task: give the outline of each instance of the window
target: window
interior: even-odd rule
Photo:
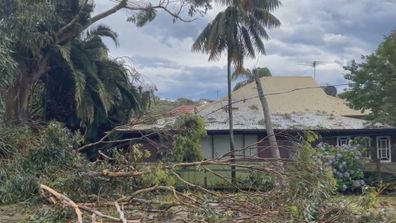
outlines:
[[[378,136],[377,139],[377,158],[382,162],[391,162],[391,140],[389,136]]]
[[[343,136],[341,137],[337,137],[337,146],[349,145],[350,141],[350,137],[348,136]]]

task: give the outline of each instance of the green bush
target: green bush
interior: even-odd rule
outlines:
[[[38,137],[33,134],[32,130],[27,127],[9,126],[0,127],[0,159],[12,159],[15,154],[24,154],[30,150],[33,147],[38,144]]]
[[[362,156],[366,149],[365,147],[358,144],[349,145],[345,145],[340,147],[335,147],[331,145],[325,144],[320,144],[318,148],[320,152],[320,155],[315,157],[319,162],[324,162],[331,166],[334,176],[337,181],[337,186],[340,191],[352,190],[353,189],[360,188],[365,185],[364,176],[363,172],[364,168],[363,163],[364,159]]]
[[[200,140],[207,135],[203,118],[202,118],[195,115],[187,114],[178,117],[175,123],[175,128],[178,133],[173,146],[174,148],[172,152],[172,160],[176,162],[180,162],[182,161],[187,162],[191,162],[195,161],[202,160]]]
[[[250,171],[248,176],[240,180],[238,184],[239,187],[245,189],[249,189],[258,190],[264,192],[271,191],[275,186],[275,181],[273,176],[257,171],[251,170],[253,171]]]
[[[74,151],[73,147],[77,142],[78,137],[74,135],[61,124],[56,122],[50,122],[46,128],[41,133],[40,139],[36,139],[38,145],[33,145],[27,153],[28,154],[18,153],[21,156],[15,156],[15,158],[6,163],[2,164],[3,167],[0,172],[0,179],[2,183],[0,185],[0,203],[9,203],[22,201],[31,197],[38,192],[39,181],[58,178],[65,170],[74,166],[81,160],[80,156]],[[13,143],[13,145],[17,145],[19,143]]]

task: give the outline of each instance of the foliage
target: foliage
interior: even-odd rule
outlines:
[[[17,66],[16,62],[12,56],[12,51],[10,50],[11,40],[2,33],[0,33],[0,58],[2,58],[0,62],[0,87],[1,89],[5,89],[9,84],[13,82],[15,75],[16,70],[17,72]],[[0,25],[1,27],[1,23],[0,21]]]
[[[4,60],[4,63],[15,61],[19,71],[14,73],[13,78],[7,92],[1,95],[6,102],[5,122],[18,123],[30,121],[33,116],[30,111],[42,111],[42,118],[46,121],[54,119],[66,123],[68,127],[81,130],[87,132],[87,139],[94,140],[101,136],[104,131],[118,124],[123,124],[129,120],[131,114],[140,113],[151,101],[152,92],[140,85],[136,79],[137,73],[128,68],[126,64],[108,57],[106,48],[100,38],[105,36],[116,40],[116,34],[107,27],[100,25],[94,29],[91,25],[112,14],[124,8],[130,12],[129,20],[141,26],[154,19],[158,10],[163,10],[176,20],[183,20],[183,16],[187,17],[205,13],[211,6],[211,0],[173,1],[161,1],[156,5],[149,1],[139,2],[140,7],[129,7],[134,1],[118,1],[116,7],[107,9],[106,13],[101,13],[97,16],[92,15],[95,1],[84,1],[76,0],[66,1],[54,0],[50,1],[44,0],[27,1],[23,0],[10,1],[6,0],[1,2],[0,17],[1,21],[0,32],[6,38],[0,38],[1,55],[12,51],[12,60]],[[42,81],[46,90],[42,100],[38,99],[33,89]],[[44,109],[32,108],[33,101],[43,101]],[[11,39],[10,46],[3,47],[3,39]],[[1,64],[1,70],[5,67]],[[187,14],[184,13],[187,8]]]
[[[279,6],[280,2],[276,0],[269,0],[267,1],[245,1],[251,3],[245,5],[240,1],[232,1],[226,9],[217,14],[214,20],[206,26],[193,44],[193,50],[203,52],[209,54],[209,60],[215,60],[219,58],[223,51],[227,51],[229,62],[233,63],[237,71],[242,71],[244,58],[245,56],[255,57],[256,50],[261,53],[265,53],[264,45],[261,38],[268,38],[268,35],[264,27],[276,27],[280,25],[279,20],[270,13]]]
[[[294,173],[288,180],[288,190],[286,194],[288,207],[287,208],[290,215],[287,217],[296,222],[313,222],[318,219],[318,214],[319,216],[321,206],[334,192],[336,182],[332,174],[331,169],[322,164],[313,158],[321,154],[307,142],[303,144],[301,148],[293,154],[293,159],[295,162],[288,166],[286,172],[290,171]]]
[[[200,141],[206,134],[205,123],[203,118],[194,115],[186,114],[187,115],[182,115],[178,117],[175,123],[175,128],[178,133],[175,140],[174,147],[172,151],[172,160],[177,162],[178,161],[183,161],[190,162],[197,161],[202,159],[201,150],[201,146]]]
[[[149,116],[153,118],[153,122],[157,121],[159,117],[163,117],[169,115],[170,112],[174,109],[180,106],[185,105],[196,105],[199,103],[197,102],[187,98],[179,98],[174,101],[169,100],[165,99],[161,99],[157,97],[155,97],[151,105],[145,113],[146,116]]]
[[[29,199],[28,205],[41,204],[38,193],[39,183],[46,184],[67,196],[77,203],[96,202],[104,205],[113,203],[106,201],[137,199],[137,202],[125,203],[125,212],[126,216],[135,211],[155,209],[170,215],[173,209],[172,204],[177,203],[176,212],[185,211],[183,215],[192,221],[197,219],[208,222],[233,221],[240,217],[240,212],[244,216],[263,217],[251,222],[263,222],[264,220],[278,222],[383,222],[383,216],[373,209],[379,191],[365,190],[368,194],[355,202],[335,195],[336,181],[329,166],[320,159],[324,153],[320,150],[311,146],[311,142],[315,140],[315,136],[306,137],[311,141],[297,147],[292,161],[284,162],[287,169],[287,183],[284,190],[277,190],[276,178],[271,169],[276,166],[249,163],[245,169],[251,171],[245,183],[251,186],[249,190],[236,193],[209,191],[197,186],[187,185],[174,174],[183,168],[183,163],[158,163],[151,165],[139,162],[149,155],[140,144],[133,143],[114,149],[112,153],[102,156],[94,162],[88,162],[72,149],[81,141],[81,135],[75,135],[58,123],[52,122],[44,129],[39,131],[38,138],[26,154],[14,156],[10,163],[2,165],[0,171],[0,204],[21,202]],[[75,217],[73,209],[60,205],[55,205],[53,210],[47,210],[48,206],[30,216],[27,222],[71,222]],[[196,117],[182,117],[179,121],[186,132],[195,129],[199,122]],[[111,177],[108,173],[145,173],[138,176]],[[103,210],[113,216],[119,214],[107,205]],[[204,170],[204,160],[201,165],[191,166],[191,169]],[[222,167],[230,169],[224,162],[219,161]],[[89,215],[84,214],[85,220],[89,221]],[[163,221],[164,214],[157,217]],[[162,188],[168,188],[163,194]],[[240,168],[245,165],[240,163]]]
[[[271,72],[268,68],[264,67],[264,68],[259,67],[252,70],[247,69],[242,71],[243,72],[236,72],[236,71],[232,74],[232,78],[234,81],[238,79],[238,78],[242,78],[245,79],[239,82],[234,86],[233,91],[235,91],[244,86],[255,81],[254,73],[255,74],[257,74],[259,78],[263,77],[267,77],[272,76]]]
[[[367,148],[358,144],[352,145],[344,145],[340,147],[336,147],[326,144],[320,144],[318,147],[321,152],[321,158],[317,157],[315,158],[321,161],[326,162],[332,167],[334,176],[337,180],[337,186],[340,191],[345,191],[348,189],[355,189],[360,188],[365,185],[363,169],[363,164],[364,158],[361,156],[366,152]]]
[[[33,133],[31,129],[21,126],[9,126],[5,127],[0,127],[0,165],[1,163],[1,159],[11,159],[22,154],[25,154],[30,151],[30,149],[39,143],[37,136]]]
[[[340,148],[329,147],[325,149],[323,144],[318,148],[311,147],[311,143],[304,143],[301,149],[295,152],[293,159],[293,163],[288,165],[288,171],[293,174],[288,178],[288,190],[285,194],[285,201],[287,204],[283,218],[283,222],[349,222],[357,223],[370,222],[385,222],[385,218],[381,210],[377,210],[373,205],[379,193],[374,193],[370,190],[366,190],[363,196],[358,201],[351,201],[345,198],[336,195],[337,184],[339,180],[334,178],[332,168],[324,161],[328,159],[329,154],[323,151],[333,150],[337,151]],[[314,141],[316,137],[311,135],[310,138]],[[344,155],[349,154],[349,150]]]
[[[368,56],[362,56],[363,62],[359,63],[353,61],[351,65],[345,68],[349,72],[345,76],[346,79],[351,81],[350,88],[339,96],[348,100],[349,104],[356,109],[366,110],[370,111],[369,118],[375,121],[391,124],[396,124],[396,98],[394,95],[394,90],[396,87],[396,32],[393,32],[381,43],[375,53]]]
[[[140,74],[135,70],[129,67],[125,61],[118,59],[110,59],[108,55],[107,48],[101,38],[106,37],[113,39],[117,45],[117,34],[105,26],[99,26],[90,30],[83,38],[74,40],[70,46],[59,46],[58,57],[54,58],[50,63],[57,64],[58,68],[49,72],[46,84],[46,96],[44,100],[45,112],[45,118],[50,120],[53,119],[64,122],[70,129],[79,129],[85,132],[86,138],[90,141],[96,140],[102,136],[104,132],[117,126],[128,122],[132,114],[139,114],[147,109],[150,104],[153,92],[149,90],[143,90],[143,86],[140,86]]]
[[[261,173],[253,170],[254,171],[250,171],[248,176],[241,181],[239,181],[240,186],[238,187],[251,190],[258,190],[264,192],[271,191],[275,186],[275,181],[273,176],[266,174]]]
[[[75,145],[80,137],[72,135],[69,130],[65,129],[61,124],[55,122],[51,122],[46,129],[43,130],[37,144],[32,147],[26,154],[20,153],[8,163],[1,164],[5,167],[0,169],[0,180],[3,184],[0,184],[0,203],[6,203],[22,201],[30,198],[38,192],[39,180],[44,180],[48,177],[56,177],[60,170],[72,167],[81,160],[78,154],[73,149],[73,145]]]

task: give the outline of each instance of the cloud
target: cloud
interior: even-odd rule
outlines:
[[[268,30],[271,39],[265,42],[267,55],[245,61],[246,67],[263,66],[269,67],[274,75],[313,75],[312,61],[323,61],[316,67],[317,81],[321,84],[337,84],[346,82],[343,77],[345,72],[340,65],[339,61],[345,63],[353,59],[358,59],[363,55],[373,52],[386,35],[396,28],[394,22],[396,18],[396,0],[335,0],[331,1],[325,0],[283,0],[280,8],[273,13],[283,22],[280,28]],[[226,92],[226,60],[224,56],[218,61],[208,62],[207,55],[191,52],[191,47],[195,39],[208,22],[212,20],[221,7],[217,6],[213,10],[209,11],[207,15],[189,23],[178,22],[174,23],[170,17],[164,13],[159,13],[154,21],[141,28],[137,28],[134,24],[126,22],[129,13],[125,11],[111,16],[102,21],[119,34],[120,38],[120,47],[116,48],[110,41],[106,42],[110,49],[110,54],[114,57],[127,56],[131,57],[134,64],[143,75],[158,87],[158,96],[171,98],[188,97],[195,99],[204,98],[216,98],[218,94],[223,97]],[[112,6],[115,2],[109,1],[96,1],[96,11],[100,12]]]

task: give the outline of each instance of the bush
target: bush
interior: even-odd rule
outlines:
[[[61,124],[56,122],[51,122],[41,133],[39,138],[33,141],[37,141],[37,145],[32,145],[32,148],[25,154],[21,153],[9,162],[7,164],[3,164],[4,168],[0,172],[0,181],[2,182],[0,185],[0,203],[9,203],[22,201],[28,199],[38,192],[39,180],[44,181],[50,178],[54,179],[61,175],[67,168],[71,168],[81,160],[79,155],[73,150],[73,144],[74,146],[79,138],[74,135]],[[18,133],[16,138],[22,138]],[[18,143],[13,143],[13,145],[18,145]],[[19,142],[17,139],[15,142]]]
[[[22,155],[20,154],[25,154],[33,147],[38,144],[39,140],[37,136],[32,131],[32,130],[27,127],[8,126],[0,128],[0,159],[12,159],[15,154]]]
[[[238,181],[238,185],[240,188],[257,190],[264,192],[271,191],[275,186],[275,181],[273,176],[257,171],[252,170],[247,177],[242,179],[243,180]]]
[[[172,160],[176,162],[184,161],[187,162],[191,162],[195,161],[202,160],[200,140],[205,136],[206,136],[206,132],[204,120],[200,117],[194,115],[186,114],[188,115],[183,115],[177,118],[174,126],[178,132],[174,144],[174,149],[172,153]]]
[[[307,141],[294,155],[293,162],[288,165],[286,165],[289,173],[287,190],[284,194],[284,199],[285,209],[281,218],[280,222],[347,222],[351,223],[380,222],[385,222],[383,213],[374,207],[375,201],[378,194],[370,191],[359,199],[355,201],[349,199],[344,196],[337,196],[336,190],[340,181],[334,177],[332,169],[333,165],[329,165],[325,161],[329,160],[329,153],[325,151],[333,150],[339,152],[345,148],[337,148],[329,146],[327,148],[322,148],[326,145],[319,145],[322,149],[314,148]],[[349,149],[342,152],[343,156],[348,160],[352,161],[350,165],[352,166],[356,165],[354,159],[349,155],[353,153]],[[341,160],[337,158],[337,163]]]
[[[320,156],[321,156],[320,160],[326,163],[332,167],[333,173],[337,181],[337,186],[339,190],[343,192],[347,190],[353,190],[361,187],[365,185],[363,169],[363,159],[362,155],[365,151],[365,147],[361,146],[357,144],[353,145],[344,145],[340,147],[336,147],[326,144],[320,144],[318,147],[321,152]]]

